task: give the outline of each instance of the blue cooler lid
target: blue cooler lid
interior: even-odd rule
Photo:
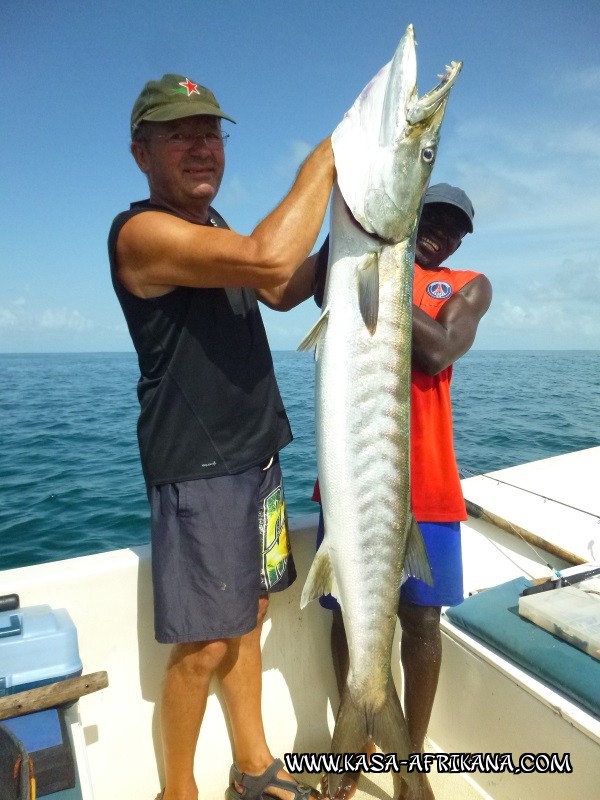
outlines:
[[[65,609],[52,609],[48,604],[0,612],[0,696],[81,674],[82,664],[79,656],[77,634],[73,621]]]

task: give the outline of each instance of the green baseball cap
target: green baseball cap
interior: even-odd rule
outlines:
[[[148,81],[133,106],[131,117],[131,136],[142,121],[161,122],[169,121],[196,115],[207,115],[220,117],[235,123],[235,120],[222,111],[214,95],[209,89],[194,82],[182,75],[169,73],[164,75],[159,81]]]

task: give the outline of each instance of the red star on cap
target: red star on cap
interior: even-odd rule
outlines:
[[[179,85],[183,87],[187,90],[187,95],[188,97],[193,93],[201,94],[198,90],[198,84],[194,83],[188,78],[183,82],[179,82],[178,86]]]

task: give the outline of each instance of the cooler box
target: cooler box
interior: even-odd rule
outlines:
[[[13,694],[82,674],[82,664],[79,655],[76,629],[67,611],[63,609],[52,609],[48,604],[24,608],[16,608],[0,612],[0,697]],[[48,709],[15,717],[0,723],[11,731],[25,746],[32,760],[38,797],[75,786],[75,765],[62,709]]]
[[[79,655],[76,629],[67,611],[63,609],[52,609],[48,604],[0,612],[0,697],[82,674],[82,664]]]

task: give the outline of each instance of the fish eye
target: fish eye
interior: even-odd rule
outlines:
[[[425,147],[422,151],[422,156],[423,160],[427,163],[432,163],[435,158],[435,152],[434,148],[430,147]]]

